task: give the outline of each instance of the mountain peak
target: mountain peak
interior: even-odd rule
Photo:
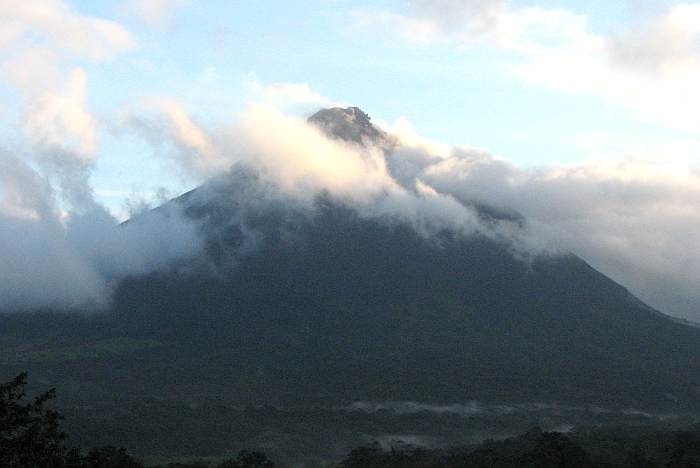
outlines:
[[[369,115],[357,107],[349,107],[345,108],[337,107],[322,109],[309,117],[308,121],[321,129],[325,134],[331,138],[338,139],[363,145],[370,144],[376,145],[383,149],[388,150],[396,145],[395,139],[372,123]]]

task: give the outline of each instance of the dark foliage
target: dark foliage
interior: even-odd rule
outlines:
[[[101,448],[93,448],[88,453],[81,461],[80,468],[142,468],[145,466],[136,460],[127,453],[125,449],[108,446]]]
[[[235,459],[227,459],[217,464],[213,464],[202,461],[198,461],[186,463],[171,463],[163,468],[275,468],[275,463],[268,459],[264,453],[254,451],[252,452],[243,450],[239,452]]]
[[[36,396],[32,401],[26,401],[27,373],[21,373],[10,382],[0,385],[0,468],[144,468],[144,464],[129,455],[125,449],[108,446],[91,449],[85,456],[79,448],[68,450],[63,443],[67,436],[60,430],[59,423],[63,418],[56,410],[45,408],[46,403],[55,398],[55,388]],[[172,464],[167,468],[274,468],[275,464],[263,453],[254,451],[240,451],[235,459],[226,460],[214,466],[208,463]]]
[[[686,431],[667,432],[645,431],[637,433],[632,428],[609,428],[587,433],[576,433],[569,435],[535,429],[519,437],[498,441],[487,441],[477,447],[454,450],[432,450],[384,451],[377,444],[353,450],[338,468],[541,468],[691,468],[700,467],[700,428]]]
[[[454,449],[424,449],[393,440],[391,450],[385,450],[377,443],[352,450],[336,468],[613,468],[689,468],[700,467],[700,425],[684,430],[660,431],[651,427],[597,427],[590,429],[583,428],[570,433],[544,432],[537,427],[521,436],[498,441],[487,441],[477,446]],[[133,457],[124,449],[108,446],[92,449],[85,454],[78,448],[67,450],[64,445],[65,436],[58,425],[62,418],[59,413],[44,406],[56,396],[53,390],[41,394],[26,402],[27,375],[22,373],[8,383],[0,385],[0,468],[145,468],[144,464]],[[277,466],[263,452],[239,451],[237,457],[215,463],[207,462],[172,463],[160,468],[273,468]],[[269,407],[254,411],[257,418],[274,410]]]
[[[24,467],[50,467],[60,464],[65,454],[63,443],[65,435],[59,428],[60,415],[56,411],[45,407],[46,403],[56,397],[53,389],[37,396],[33,400],[27,401],[25,390],[27,383],[27,373],[21,373],[9,383],[0,385],[0,466],[5,468]]]
[[[241,451],[235,460],[230,460],[222,462],[217,468],[274,468],[274,463],[269,460],[266,455],[260,452],[255,452]]]
[[[591,468],[596,466],[582,447],[563,434],[554,432],[543,432],[538,429],[534,429],[523,436],[502,442],[487,442],[480,448],[460,459],[455,460],[454,466],[467,466],[477,468]]]

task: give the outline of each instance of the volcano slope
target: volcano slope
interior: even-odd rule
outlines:
[[[155,397],[189,402],[214,401],[235,405],[338,405],[356,401],[404,400],[437,403],[477,400],[491,403],[542,402],[671,411],[698,410],[700,398],[700,330],[678,322],[646,306],[625,289],[572,254],[521,254],[508,237],[462,232],[446,227],[427,234],[400,216],[370,215],[340,196],[320,189],[307,204],[290,201],[261,172],[240,163],[228,173],[166,204],[162,209],[177,208],[198,223],[207,247],[200,257],[155,273],[120,280],[109,312],[98,314],[68,314],[45,311],[29,314],[2,315],[3,375],[28,369],[39,382],[59,386],[68,400]],[[372,124],[362,110],[351,108],[323,110],[309,120],[332,137],[364,145],[369,141],[389,153],[398,142]],[[471,207],[485,223],[509,223],[516,231],[527,221],[515,214],[476,204]]]

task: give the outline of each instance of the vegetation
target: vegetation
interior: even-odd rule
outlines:
[[[650,468],[683,468],[700,467],[700,425],[685,430],[661,431],[650,428],[612,427],[581,429],[570,433],[546,432],[536,428],[518,437],[497,441],[490,440],[477,445],[455,449],[423,449],[396,441],[386,450],[378,442],[352,450],[346,458],[338,463],[325,463],[315,462],[306,466],[341,468],[548,468],[605,468],[609,467]],[[22,373],[7,383],[0,385],[0,467],[9,468],[145,468],[145,464],[135,458],[124,449],[108,446],[91,449],[85,453],[78,448],[68,448],[65,443],[66,435],[60,428],[61,415],[49,406],[55,395],[53,388],[32,398],[26,397],[27,373]],[[253,451],[240,451],[236,457],[212,463],[204,461],[172,463],[152,468],[273,468],[277,466],[264,453]]]
[[[31,401],[25,402],[25,388],[27,381],[27,374],[23,373],[16,377],[9,383],[0,385],[0,466],[9,468],[35,466],[58,466],[65,455],[63,444],[65,434],[59,430],[60,415],[55,411],[45,408],[44,405],[56,395],[53,389],[37,396]]]
[[[21,373],[8,383],[0,385],[0,468],[143,468],[145,465],[128,454],[125,449],[110,446],[92,449],[84,455],[79,448],[68,449],[65,445],[66,434],[60,430],[59,424],[62,417],[56,410],[47,408],[47,404],[55,398],[55,390],[52,389],[28,400],[25,389],[27,385],[27,373]],[[214,468],[274,468],[275,464],[263,453],[255,452],[241,451],[236,458],[223,461]],[[167,465],[167,468],[204,468],[213,466],[202,461],[188,464],[179,463]]]
[[[56,346],[43,349],[35,349],[30,345],[1,347],[0,364],[6,366],[31,363],[71,361],[86,359],[106,358],[159,347],[160,343],[156,340],[142,339],[136,339],[125,337],[115,337],[76,346]]]
[[[63,396],[84,403],[112,397],[116,386],[137,400],[145,397],[191,402],[218,401],[229,406],[273,404],[280,407],[345,404],[349,401],[498,402],[554,402],[670,412],[699,411],[700,361],[700,330],[674,322],[638,302],[624,289],[575,257],[539,257],[527,262],[513,256],[510,246],[495,239],[442,232],[427,240],[410,225],[383,219],[369,219],[329,195],[319,196],[313,211],[268,200],[247,208],[244,201],[267,197],[263,183],[240,176],[216,188],[218,202],[194,193],[178,202],[194,217],[203,222],[211,257],[193,265],[125,279],[116,284],[110,309],[99,314],[44,311],[0,315],[0,374],[11,377],[23,369],[60,388]],[[221,262],[220,271],[212,276],[210,262]],[[238,256],[239,245],[251,250]]]
[[[584,434],[565,434],[534,429],[519,437],[498,441],[488,441],[476,447],[454,450],[430,450],[414,449],[385,451],[376,445],[354,449],[345,460],[339,464],[340,468],[559,468],[682,468],[700,467],[700,427],[688,431],[666,432],[651,432],[643,435],[621,428],[592,431]]]

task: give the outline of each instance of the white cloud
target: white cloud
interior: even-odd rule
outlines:
[[[631,111],[635,116],[675,128],[694,131],[700,129],[700,91],[696,85],[700,80],[700,3],[683,3],[670,7],[664,14],[644,23],[635,25],[608,36],[593,32],[586,16],[567,10],[536,7],[516,7],[507,2],[466,1],[438,1],[404,0],[402,10],[355,10],[354,19],[366,27],[395,31],[407,40],[424,44],[440,42],[468,48],[477,45],[490,47],[495,51],[500,51],[507,70],[518,77],[554,90],[599,97]]]
[[[128,31],[115,22],[82,15],[60,0],[0,1],[0,80],[16,90],[20,97],[21,128],[24,133],[11,152],[0,150],[0,311],[15,311],[40,308],[83,308],[89,312],[109,303],[110,283],[124,275],[144,273],[190,255],[201,246],[194,227],[175,212],[158,214],[151,224],[138,220],[121,229],[108,212],[95,201],[89,180],[97,158],[99,142],[98,127],[87,102],[87,76],[82,63],[109,60],[135,47],[135,41]],[[187,121],[179,120],[179,132],[188,136]]]
[[[684,74],[700,67],[700,4],[686,4],[682,3],[672,7],[663,15],[651,21],[644,23],[613,36],[609,42],[612,58],[625,66],[637,68],[643,72],[655,73],[662,77],[668,77]]]
[[[453,147],[421,138],[406,121],[399,121],[393,130],[404,146],[386,159],[379,149],[364,149],[328,139],[302,119],[283,114],[278,107],[295,112],[337,104],[303,84],[278,84],[267,86],[251,82],[254,98],[263,104],[251,105],[239,122],[207,128],[174,99],[151,99],[124,113],[124,123],[156,147],[165,149],[197,182],[226,171],[236,161],[254,165],[278,183],[285,194],[304,200],[324,188],[355,203],[366,216],[387,216],[411,221],[425,235],[447,225],[468,233],[488,231],[471,210],[458,201],[476,202],[522,213],[527,218],[527,246],[551,246],[575,252],[649,302],[667,312],[698,319],[696,281],[700,276],[700,235],[700,173],[696,162],[700,147],[680,146],[623,157],[603,152],[604,138],[598,133],[581,137],[581,144],[597,150],[599,157],[574,165],[524,169],[468,146]],[[19,245],[15,252],[0,247],[0,264],[14,265],[20,256],[38,262],[54,252],[60,268],[48,271],[35,284],[50,292],[56,278],[66,277],[87,288],[64,298],[48,293],[32,306],[56,302],[65,306],[104,299],[105,276],[145,271],[163,265],[162,259],[182,258],[198,244],[190,226],[176,218],[163,229],[145,226],[141,235],[126,239],[112,233],[109,219],[100,210],[62,216],[49,178],[24,164],[14,166],[0,159],[0,218],[8,228],[0,231],[7,245]],[[432,25],[423,36],[426,43],[436,40],[460,41],[460,45],[486,41],[501,49],[518,52],[524,60],[512,70],[534,81],[560,89],[605,96],[633,109],[650,111],[650,99],[670,107],[652,92],[662,81],[680,79],[639,74],[610,56],[611,40],[590,33],[584,17],[558,10],[516,9],[500,2],[495,10],[473,10],[487,17],[478,21],[492,29],[471,27],[465,32],[458,25],[468,20],[446,9],[449,19],[440,19],[436,11],[422,19]],[[94,126],[85,105],[85,76],[76,68],[67,87],[36,95],[43,104],[28,114],[27,127],[36,148],[51,147],[56,154],[70,153],[77,165],[90,166],[96,145]],[[171,230],[176,233],[175,252],[161,252],[159,243]],[[17,276],[3,279],[16,290],[29,297],[32,283],[17,284]],[[427,2],[414,2],[411,15],[431,7]],[[12,28],[4,30],[0,40],[15,41]],[[28,278],[42,272],[18,270]],[[636,102],[644,92],[649,94],[645,102]],[[493,235],[510,235],[504,228]]]
[[[204,141],[219,158],[207,174],[220,173],[238,161],[259,168],[288,197],[308,202],[318,190],[325,189],[355,204],[363,215],[408,221],[427,236],[446,226],[464,232],[511,238],[520,252],[569,251],[576,253],[647,301],[665,312],[700,320],[695,304],[700,303],[696,285],[700,272],[700,255],[696,254],[700,239],[700,144],[685,141],[664,147],[642,149],[625,156],[605,150],[604,134],[587,135],[582,144],[596,146],[597,156],[577,164],[521,168],[482,150],[463,145],[454,147],[420,137],[406,120],[399,120],[392,130],[403,146],[385,157],[381,151],[329,140],[300,118],[287,116],[268,104],[250,106],[236,124],[215,128],[198,127],[194,141]],[[484,205],[525,216],[525,231],[518,232],[510,222],[485,226],[465,203]],[[177,143],[183,137],[167,131],[159,136]],[[155,123],[150,128],[168,128]],[[160,114],[166,123],[170,117]]]
[[[344,196],[351,196],[359,200],[367,200],[385,188],[390,190],[394,184],[388,176],[381,151],[375,148],[364,149],[335,140],[330,140],[317,128],[309,124],[302,118],[288,117],[272,106],[266,105],[254,105],[249,108],[243,117],[240,128],[232,134],[235,141],[239,142],[235,159],[259,167],[274,178],[279,185],[289,193],[313,197],[318,190],[326,188]]]
[[[308,114],[322,108],[343,106],[343,104],[326,97],[311,89],[307,83],[286,83],[262,84],[255,80],[249,80],[248,87],[252,98],[252,102],[264,103],[286,111],[293,111],[300,114]]]
[[[193,179],[201,182],[207,178],[227,171],[234,163],[241,162],[257,167],[264,171],[289,192],[313,192],[308,186],[318,189],[327,186],[343,191],[360,193],[366,189],[378,190],[379,180],[384,176],[382,158],[373,150],[358,158],[358,148],[348,146],[340,142],[329,140],[316,128],[307,124],[303,118],[291,117],[282,113],[274,106],[267,104],[250,104],[237,123],[207,129],[197,126],[182,106],[172,99],[148,100],[150,112],[141,109],[127,111],[123,117],[123,125],[133,130],[140,136],[157,148],[165,147],[175,151],[173,157]]]
[[[506,6],[505,0],[407,0],[406,3],[409,9],[419,16],[427,16],[446,29],[462,29],[466,23],[477,34],[491,28],[497,21]]]
[[[26,42],[55,49],[65,54],[92,60],[106,60],[123,50],[128,50],[134,46],[134,40],[128,31],[113,21],[84,16],[72,11],[68,5],[61,0],[32,0],[21,2],[2,2],[0,8],[0,43],[5,51],[19,42]]]
[[[126,0],[121,6],[121,10],[136,16],[150,26],[162,26],[167,23],[175,9],[182,7],[188,4],[190,0]]]
[[[207,148],[216,157],[203,159],[195,146],[184,145],[182,136],[172,129],[172,116],[162,112],[148,114],[128,112],[123,123],[158,149],[165,147],[175,150],[175,159],[189,176],[197,182],[225,172],[238,162],[256,169],[288,199],[303,203],[311,203],[320,190],[327,190],[359,206],[364,215],[395,218],[411,222],[419,231],[427,236],[446,226],[465,232],[472,232],[481,229],[474,210],[461,206],[452,196],[434,192],[430,187],[413,182],[407,187],[403,186],[388,172],[383,150],[330,139],[303,118],[287,114],[267,103],[250,104],[238,121],[229,125],[207,128],[197,127],[196,141],[206,141]],[[180,106],[183,121],[193,121]]]
[[[130,221],[128,225],[122,227],[102,208],[94,204],[82,212],[64,212],[58,208],[57,193],[47,179],[18,158],[6,153],[0,153],[0,311],[22,311],[40,308],[61,309],[81,309],[88,312],[95,311],[109,304],[111,286],[114,281],[128,275],[141,274],[167,267],[200,251],[201,243],[195,224],[183,218],[175,207]]]
[[[538,7],[528,7],[514,8],[504,1],[472,0],[463,1],[445,0],[432,1],[414,0],[405,0],[403,12],[378,9],[356,9],[350,13],[361,25],[375,27],[390,31],[394,28],[404,39],[426,45],[441,42],[467,46],[482,44],[513,51],[524,51],[539,47],[544,41],[556,46],[580,40],[585,35],[586,17],[561,9],[549,9]]]
[[[91,163],[96,156],[97,146],[96,126],[93,117],[86,111],[86,73],[81,69],[76,69],[71,72],[67,89],[62,94],[48,93],[34,100],[29,104],[25,118],[25,130],[36,148],[42,149],[42,153],[70,155],[85,163]]]
[[[204,128],[197,121],[177,100],[170,98],[143,98],[139,105],[124,109],[118,119],[120,128],[134,132],[153,146],[159,154],[169,157],[179,164],[184,175],[194,181],[201,182],[207,178],[228,170],[235,161],[250,160],[249,150],[253,153],[266,146],[266,152],[273,153],[272,147],[276,148],[280,158],[284,157],[285,148],[293,149],[298,146],[289,141],[287,146],[268,137],[276,133],[281,140],[295,134],[302,135],[299,141],[308,141],[310,137],[302,118],[294,118],[287,115],[306,115],[320,108],[343,105],[314,91],[305,83],[289,83],[265,85],[252,80],[247,83],[250,91],[249,105],[239,121],[234,124]],[[320,147],[315,149],[312,143],[307,145],[308,155],[302,157],[308,160],[316,154],[318,162],[324,162],[319,150],[328,149],[324,138],[316,138],[315,143]],[[343,168],[335,169],[327,165],[333,159],[326,159],[326,173],[342,172]],[[297,166],[291,163],[288,168],[293,180],[296,176]],[[303,153],[300,149],[297,153],[300,158]]]
[[[116,22],[82,15],[74,11],[62,0],[31,0],[29,1],[10,1],[0,2],[0,71],[0,77],[26,93],[32,94],[52,86],[56,81],[56,77],[61,75],[59,67],[68,59],[101,61],[108,60],[120,53],[135,48],[135,40],[129,32]]]
[[[356,9],[351,12],[354,21],[363,27],[367,28],[383,30],[393,30],[399,33],[403,39],[418,45],[428,45],[440,42],[446,41],[447,37],[439,27],[433,21],[426,19],[416,18],[386,10],[366,9]]]
[[[487,153],[470,148],[454,147],[448,156],[433,156],[430,148],[410,143],[389,158],[389,171],[407,184],[410,179],[418,180],[440,193],[449,194],[463,201],[480,203],[506,210],[515,210],[526,218],[527,245],[574,252],[627,287],[642,299],[665,312],[698,320],[700,312],[696,306],[700,301],[696,285],[700,274],[700,257],[696,248],[700,243],[700,168],[697,157],[669,154],[639,154],[635,156],[615,156],[607,154],[576,164],[523,169]]]
[[[230,162],[222,156],[220,148],[216,148],[212,140],[212,136],[205,132],[176,100],[167,98],[143,98],[139,106],[124,109],[118,118],[119,122],[119,127],[134,132],[164,154],[173,159],[183,170],[183,175],[200,182],[213,175],[229,168]]]
[[[22,2],[0,2],[0,79],[20,92],[21,100],[22,127],[26,137],[13,152],[24,155],[38,165],[43,175],[60,188],[60,194],[73,209],[89,209],[94,203],[88,180],[97,155],[98,143],[98,131],[86,99],[87,76],[81,64],[86,61],[107,61],[135,47],[135,41],[129,32],[116,22],[83,15],[73,10],[63,0],[31,0]]]

